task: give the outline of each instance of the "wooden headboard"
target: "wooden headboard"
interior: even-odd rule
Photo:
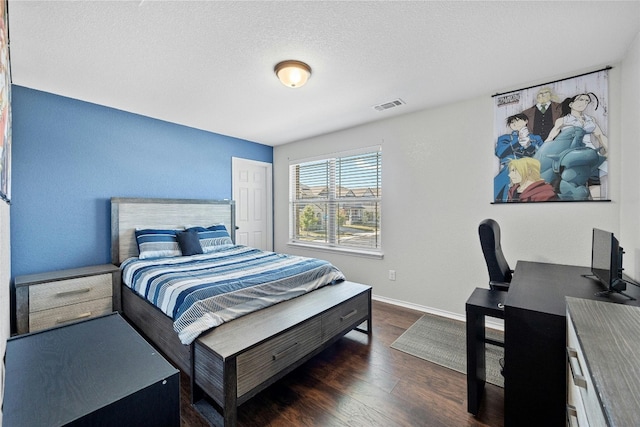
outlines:
[[[135,228],[178,229],[187,226],[210,226],[214,224],[224,224],[229,232],[232,239],[235,243],[235,203],[231,200],[168,199],[132,198],[111,198],[111,251],[112,263],[119,265],[128,258],[139,255],[135,235]]]

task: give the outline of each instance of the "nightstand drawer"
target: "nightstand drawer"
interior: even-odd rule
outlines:
[[[321,318],[314,318],[304,324],[251,349],[237,357],[237,393],[239,397],[306,355],[318,347],[321,341]]]
[[[31,332],[52,327],[58,326],[65,323],[86,319],[107,314],[112,312],[112,300],[111,295],[107,297],[95,300],[35,312],[30,314],[29,319],[29,331]]]
[[[99,275],[70,279],[30,286],[29,289],[29,312],[32,313],[44,310],[76,304],[88,301],[112,297],[112,274],[102,274]]]

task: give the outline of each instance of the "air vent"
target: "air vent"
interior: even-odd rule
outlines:
[[[374,106],[373,108],[378,111],[382,111],[397,107],[405,104],[405,102],[399,98],[394,100]]]

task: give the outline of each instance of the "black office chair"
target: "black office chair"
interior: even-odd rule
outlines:
[[[494,219],[486,219],[480,222],[478,231],[483,252],[487,266],[490,281],[488,286],[493,290],[508,291],[512,276],[513,271],[510,267],[502,251],[500,239],[501,234],[499,225]]]
[[[484,219],[479,225],[478,231],[483,252],[489,274],[489,286],[492,291],[508,291],[512,277],[513,271],[509,266],[502,251],[501,244],[501,234],[499,225],[494,219]],[[498,303],[498,307],[501,311],[493,313],[492,316],[499,318],[504,319],[503,303]],[[485,338],[485,342],[499,346],[504,347],[504,342],[495,340],[489,338]],[[504,358],[499,360],[501,374],[504,375]]]

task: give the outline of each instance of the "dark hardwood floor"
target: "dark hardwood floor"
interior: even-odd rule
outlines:
[[[390,344],[421,316],[421,312],[373,301],[373,334],[371,338],[359,332],[351,332],[338,342],[238,408],[239,427],[290,426],[384,426],[480,426],[503,427],[503,389],[489,384],[485,388],[485,395],[478,418],[467,413],[466,388],[466,376],[391,348]],[[189,405],[188,378],[183,374],[181,378],[181,427],[209,426],[207,422]]]

